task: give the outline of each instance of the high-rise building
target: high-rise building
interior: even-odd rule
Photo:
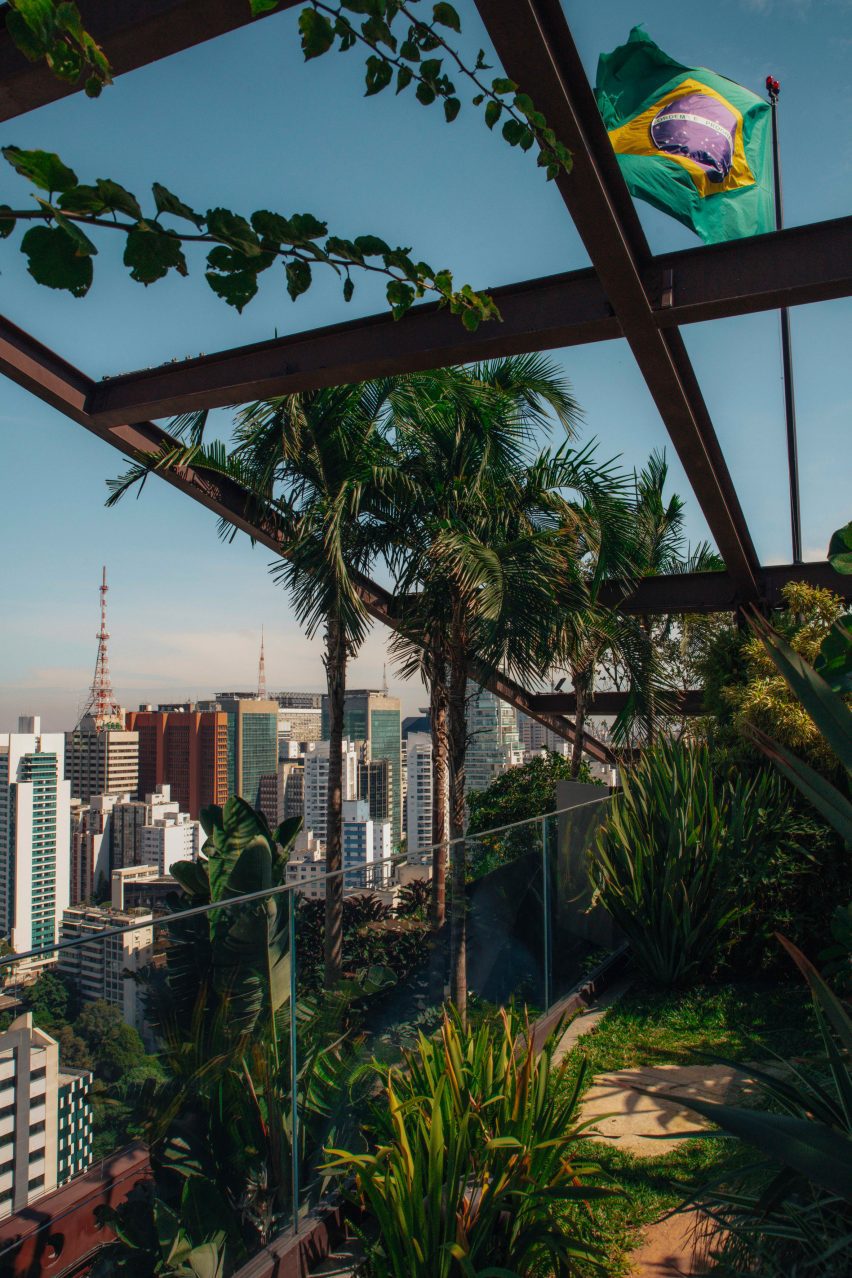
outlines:
[[[105,893],[108,889],[113,857],[113,811],[117,802],[131,802],[131,795],[95,795],[88,804],[71,799],[71,828],[70,903],[75,904],[93,900],[96,895]]]
[[[57,969],[70,980],[83,1002],[105,1001],[119,1009],[124,1022],[142,1034],[144,1021],[140,987],[133,976],[150,962],[153,952],[153,929],[151,912],[142,910],[128,911],[108,907],[74,906],[64,912],[61,925],[61,940],[82,942],[59,951]],[[134,930],[117,935],[108,935],[112,930],[135,925]]]
[[[317,742],[315,750],[305,756],[304,771],[304,831],[312,831],[317,840],[325,842],[327,833],[328,776],[329,772],[329,742]],[[342,744],[342,800],[347,801],[357,798],[357,782],[358,750],[345,739]]]
[[[391,817],[393,843],[398,847],[402,830],[402,766],[400,701],[383,691],[367,690],[352,690],[345,693],[343,733],[348,739],[365,742],[365,760],[370,762],[388,758],[391,766],[392,802]],[[323,739],[328,737],[328,698],[324,694],[322,703]]]
[[[139,769],[138,792],[141,797],[153,792],[165,783],[182,810],[196,820],[205,806],[225,804],[229,794],[229,719],[221,710],[198,710],[187,704],[176,709],[143,707],[126,715],[126,726],[139,734]]]
[[[371,820],[367,802],[363,800],[343,801],[342,859],[344,890],[382,889],[389,882],[391,875],[392,835],[390,821]]]
[[[407,737],[406,762],[408,788],[407,793],[407,835],[406,850],[409,857],[422,853],[431,847],[433,840],[433,803],[432,738],[429,732],[410,732]]]
[[[22,1211],[31,1203],[86,1170],[92,1162],[92,1112],[88,1097],[94,1076],[88,1071],[60,1067],[58,1043],[42,1030],[34,1028],[30,1012],[18,1017],[0,1037],[0,1094],[3,1098],[0,1110],[0,1218]]]
[[[113,870],[111,881],[111,906],[114,911],[124,912],[142,909],[155,915],[165,913],[169,896],[179,891],[179,885],[171,875],[161,875],[156,865],[132,865]]]
[[[228,793],[241,797],[254,807],[260,807],[261,779],[267,776],[277,777],[278,751],[277,717],[278,705],[274,701],[217,694],[217,702],[227,717],[228,765]]]
[[[22,952],[50,945],[57,941],[60,917],[69,904],[70,876],[70,782],[64,778],[64,734],[42,734],[39,717],[21,717],[17,733],[0,734],[0,934],[7,936],[15,952]]]
[[[271,698],[279,705],[278,730],[279,742],[308,742],[320,740],[322,736],[322,694],[307,692],[285,692],[271,694]]]
[[[167,873],[174,861],[196,859],[203,841],[200,823],[181,810],[179,804],[171,798],[169,785],[161,785],[143,801],[131,800],[126,796],[115,803],[112,812],[112,870],[134,865],[146,864],[158,866],[160,874]]]
[[[466,793],[484,790],[498,776],[509,768],[523,762],[523,747],[518,733],[516,710],[492,693],[469,680],[467,687],[467,701],[466,714],[468,741],[465,780]]]
[[[129,793],[136,797],[139,781],[139,734],[134,730],[125,730],[122,720],[123,711],[118,711],[115,718],[100,722],[94,715],[85,715],[79,725],[65,735],[65,776],[71,783],[71,795],[86,805],[94,796]]]
[[[289,820],[295,818],[304,818],[304,758],[281,760],[278,767],[279,782],[279,810],[282,820]]]
[[[394,808],[393,783],[393,773],[390,759],[384,758],[371,761],[361,761],[358,766],[358,798],[367,802],[370,816],[373,820],[391,821]]]
[[[571,744],[550,729],[520,711],[517,714],[518,733],[526,755],[534,755],[544,750],[564,755],[570,754]]]

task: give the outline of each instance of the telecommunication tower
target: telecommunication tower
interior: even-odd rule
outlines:
[[[267,694],[265,664],[264,641],[264,632],[262,626],[262,631],[258,673],[258,683],[257,696],[258,700],[267,700]]]
[[[102,582],[99,589],[100,597],[100,628],[97,635],[98,647],[95,670],[89,700],[84,712],[93,716],[98,729],[117,719],[118,709],[114,701],[109,669],[108,648],[109,633],[107,629],[106,612],[106,600],[108,589],[105,565],[102,572]]]

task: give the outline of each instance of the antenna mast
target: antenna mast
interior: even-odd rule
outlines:
[[[106,600],[108,589],[105,565],[102,572],[102,582],[99,588],[100,598],[100,628],[97,635],[98,643],[98,651],[90,698],[83,714],[91,714],[94,718],[98,729],[115,719],[116,707],[114,701],[109,668],[108,647],[109,633],[107,629],[106,610]]]
[[[262,631],[258,673],[258,683],[257,696],[258,700],[267,700],[267,694],[265,664],[264,639],[264,630],[262,625]]]

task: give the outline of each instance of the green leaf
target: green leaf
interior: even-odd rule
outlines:
[[[354,293],[354,284],[351,278],[347,277],[344,282],[343,287],[343,293],[344,301],[348,303],[351,299]]]
[[[364,257],[382,255],[390,252],[390,246],[383,240],[377,236],[369,235],[355,237],[354,244]]]
[[[419,82],[416,91],[417,100],[424,105],[430,105],[435,101],[436,95],[435,91],[427,84]]]
[[[842,528],[834,532],[831,538],[827,558],[836,572],[846,575],[852,574],[852,520]]]
[[[488,128],[492,129],[501,116],[503,108],[502,104],[490,99],[485,108],[485,122]]]
[[[845,614],[837,619],[822,644],[813,668],[823,677],[834,692],[843,693],[852,693],[852,614]]]
[[[458,33],[461,33],[461,23],[459,15],[455,9],[451,4],[442,2],[434,5],[433,10],[433,23],[445,26]]]
[[[77,175],[62,162],[57,154],[38,150],[27,151],[11,145],[2,148],[2,153],[5,158],[19,174],[27,178],[41,189],[50,192],[61,192],[77,185]]]
[[[385,59],[372,54],[367,60],[365,77],[366,89],[365,96],[371,96],[382,91],[391,81],[393,74],[393,67]]]
[[[7,9],[5,16],[5,23],[8,33],[18,49],[32,62],[37,62],[44,58],[50,47],[50,42],[35,32],[20,13],[13,9]]]
[[[104,211],[105,207],[103,198],[96,186],[80,184],[65,191],[58,197],[57,204],[63,211],[85,213],[98,214]]]
[[[514,146],[520,142],[525,132],[524,126],[517,121],[510,118],[504,124],[502,130],[502,135],[507,142]]]
[[[280,0],[250,0],[250,7],[252,16],[259,16],[274,11],[278,6]]]
[[[312,275],[310,265],[299,258],[287,263],[285,269],[287,284],[287,290],[292,300],[296,300],[299,296],[308,290],[312,281]]]
[[[411,68],[405,66],[401,66],[398,71],[397,76],[396,94],[402,92],[411,82],[414,74]]]
[[[104,207],[111,210],[126,213],[135,220],[141,220],[143,215],[139,204],[135,196],[117,183],[108,179],[97,179],[96,186],[103,202]]]
[[[193,223],[200,229],[203,225],[204,219],[159,182],[153,182],[152,190],[158,214],[166,213],[180,217]]]
[[[746,729],[762,751],[800,792],[817,808],[845,842],[852,843],[852,803],[834,786],[816,771],[781,744],[775,741],[753,725],[749,724]]]
[[[261,248],[257,235],[247,220],[224,208],[209,209],[206,215],[207,230],[214,237],[250,256],[260,255]]]
[[[301,11],[298,22],[302,50],[306,60],[320,56],[328,51],[334,43],[334,28],[329,19],[312,8],[306,8]]]
[[[291,231],[291,242],[296,243],[305,243],[323,235],[327,234],[328,228],[327,224],[319,220],[313,215],[309,213],[292,214],[289,220]]]
[[[518,87],[516,83],[510,79],[503,77],[495,77],[492,82],[492,88],[495,93],[502,94],[515,93]]]
[[[468,331],[475,332],[478,330],[481,320],[480,314],[476,310],[466,309],[462,313],[462,324]]]
[[[456,97],[451,97],[444,100],[444,110],[446,122],[450,123],[458,116],[461,106],[460,100]]]
[[[0,238],[7,238],[14,232],[16,221],[13,217],[9,216],[12,211],[10,206],[6,205],[0,205]]]
[[[98,251],[95,245],[76,223],[67,218],[57,209],[47,205],[51,210],[56,221],[74,243],[76,253],[81,256],[96,256]]]
[[[399,280],[392,280],[388,283],[386,293],[387,299],[391,306],[394,319],[399,319],[409,310],[415,299],[415,291],[413,287]]]
[[[385,20],[377,16],[372,16],[362,24],[361,31],[365,38],[374,44],[383,43],[389,47],[392,51],[396,52],[397,42]]]
[[[130,270],[131,278],[146,285],[163,277],[173,268],[185,276],[188,272],[180,241],[176,236],[151,224],[142,222],[128,233],[123,257],[124,263]]]
[[[413,40],[405,40],[401,45],[399,51],[401,57],[406,60],[416,63],[420,61],[421,57],[419,46]]]
[[[62,227],[37,226],[27,231],[21,242],[21,250],[28,257],[28,271],[38,283],[54,288],[69,291],[76,297],[83,297],[89,290],[93,277],[92,257],[78,254],[73,240]]]
[[[241,312],[247,303],[254,297],[258,290],[257,272],[250,269],[244,269],[226,274],[220,274],[210,271],[206,272],[206,279],[211,289],[228,303]]]

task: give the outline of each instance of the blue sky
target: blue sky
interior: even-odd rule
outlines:
[[[530,158],[509,149],[468,107],[452,127],[411,99],[363,98],[357,53],[302,63],[292,11],[122,78],[95,103],[78,96],[2,125],[0,143],[57,150],[83,181],[110,175],[142,197],[156,179],[196,206],[315,212],[338,234],[377,233],[480,288],[589,264],[560,199]],[[5,380],[0,405],[4,463],[0,475],[0,585],[0,730],[13,726],[18,712],[41,713],[49,727],[69,726],[92,673],[101,563],[109,565],[113,684],[124,703],[206,694],[225,685],[253,686],[261,623],[266,626],[269,686],[320,687],[319,647],[301,636],[285,596],[267,577],[268,553],[241,538],[228,548],[218,543],[214,518],[162,483],[150,482],[140,500],[104,510],[105,480],[123,468],[120,456]],[[852,86],[847,72],[852,45],[851,0],[718,0],[714,7],[674,0],[588,0],[565,5],[587,72],[639,22],[666,51],[688,64],[707,65],[759,92],[770,70],[782,83],[782,138],[787,225],[848,214],[852,187]],[[173,277],[146,290],[129,280],[114,248],[101,247],[94,286],[84,301],[40,288],[28,276],[21,256],[8,240],[0,245],[2,312],[96,377],[381,310],[380,290],[361,280],[348,307],[331,280],[321,281],[295,305],[270,278],[241,317],[209,293],[197,258],[188,281]],[[777,314],[766,314],[683,329],[761,557],[768,562],[790,558]],[[851,393],[848,372],[852,301],[798,308],[793,315],[806,558],[823,557],[830,532],[849,518]],[[620,341],[555,353],[585,409],[584,439],[599,438],[600,454],[637,466],[668,439],[626,346]],[[698,240],[677,223],[640,204],[639,212],[655,252],[693,246]],[[353,684],[381,683],[385,637],[376,630],[352,670]],[[671,447],[672,483],[688,500],[690,537],[705,537],[706,527]],[[467,49],[488,45],[472,3],[460,3]],[[21,201],[27,186],[6,167],[0,174],[0,203]],[[389,676],[408,709],[422,700],[417,686],[399,684]]]

